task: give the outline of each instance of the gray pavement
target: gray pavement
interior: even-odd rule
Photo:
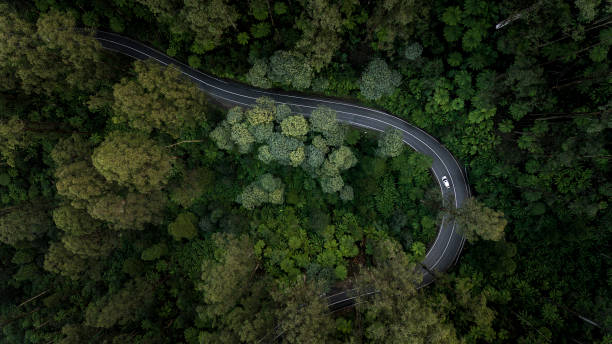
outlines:
[[[399,118],[383,111],[335,99],[259,89],[238,83],[213,77],[198,71],[142,43],[113,33],[98,32],[94,35],[104,48],[124,54],[139,60],[152,59],[163,65],[174,65],[211,97],[223,103],[249,107],[254,105],[257,98],[264,96],[270,97],[278,103],[284,103],[290,106],[294,112],[308,117],[313,109],[320,105],[324,105],[336,111],[338,120],[352,126],[377,131],[383,131],[390,126],[402,131],[404,142],[415,150],[433,158],[433,164],[431,169],[439,185],[443,200],[452,200],[458,208],[470,195],[467,178],[462,167],[451,153],[431,135]],[[465,239],[459,231],[454,220],[444,216],[436,238],[422,262],[423,280],[421,287],[425,286],[434,281],[434,275],[430,272],[444,272],[456,262],[464,245]],[[356,298],[345,293],[341,293],[331,298],[330,305],[332,309],[339,306],[344,307]],[[449,184],[445,185],[444,180]]]

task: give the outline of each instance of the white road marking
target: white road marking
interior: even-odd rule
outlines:
[[[364,117],[369,120],[377,121],[386,125],[397,129],[404,133],[409,135],[423,144],[437,157],[447,171],[453,185],[453,192],[455,196],[455,206],[458,207],[458,200],[454,182],[452,177],[452,173],[444,161],[432,147],[409,131],[377,118],[367,116],[349,112],[336,110],[337,113],[342,113],[354,116]],[[280,96],[346,106],[378,113],[396,120],[399,120],[407,125],[420,131],[437,142],[439,142],[425,131],[417,127],[410,124],[404,120],[381,111],[346,103],[332,101],[323,99],[303,97],[285,94],[281,94]],[[258,98],[232,92],[208,83],[200,79],[193,75],[178,68],[181,73],[200,82],[205,85],[223,92],[239,97],[255,100]],[[157,61],[164,66],[170,65],[153,56],[121,43],[110,40],[104,38],[96,37],[98,40],[102,40],[128,48]],[[448,240],[444,249],[437,261],[429,269],[433,270],[441,260],[449,246],[455,229],[456,221],[454,221]],[[212,93],[213,96],[234,103],[240,104],[249,107],[254,106],[251,104],[247,104]],[[442,222],[441,228],[432,246],[425,256],[425,259],[432,252],[442,231],[443,221]],[[297,107],[316,109],[316,107],[279,101],[277,102]],[[383,131],[363,124],[353,122],[349,120],[345,120],[345,122],[379,131]],[[465,181],[465,176],[455,157],[449,152],[457,166]],[[275,96],[278,96],[278,94],[260,90],[252,89],[252,91]],[[190,67],[170,57],[165,57],[178,63],[177,64],[185,67],[190,71]],[[441,183],[433,167],[432,171],[436,177],[440,186],[443,195]],[[223,81],[200,72],[197,72],[220,82],[227,83]],[[403,141],[416,151],[415,147],[403,139]],[[469,192],[466,182],[466,191]],[[161,55],[165,56],[165,54],[158,52]],[[138,45],[142,44],[134,41]],[[439,145],[445,149],[444,145]]]

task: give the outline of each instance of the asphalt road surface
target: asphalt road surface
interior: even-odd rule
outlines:
[[[451,153],[437,140],[424,131],[395,116],[382,111],[334,99],[260,89],[227,80],[223,80],[200,72],[142,43],[113,33],[98,32],[94,35],[104,48],[121,53],[140,60],[152,59],[165,66],[171,64],[177,67],[201,89],[211,97],[225,104],[249,107],[254,105],[257,98],[264,96],[271,98],[278,103],[284,103],[290,106],[293,111],[308,117],[313,109],[320,105],[326,106],[336,111],[338,120],[352,126],[377,131],[383,131],[389,127],[399,129],[403,134],[403,142],[415,150],[433,158],[432,171],[440,187],[444,202],[450,200],[459,208],[470,194],[467,178],[461,166]],[[423,281],[421,287],[425,286],[434,281],[433,271],[443,272],[450,268],[459,257],[465,241],[454,220],[444,217],[436,238],[422,262]],[[355,302],[356,296],[354,291],[344,291],[327,296],[331,310],[342,308]]]

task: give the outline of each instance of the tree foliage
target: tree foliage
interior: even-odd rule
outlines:
[[[114,99],[113,108],[116,115],[113,120],[117,122],[126,122],[135,129],[149,133],[153,130],[158,130],[177,139],[184,131],[197,126],[204,126],[206,122],[206,96],[193,83],[187,80],[175,66],[162,67],[155,63],[138,61],[133,64],[137,75],[135,80],[123,79],[120,84],[115,85],[113,91]]]
[[[480,239],[498,241],[504,238],[504,230],[507,224],[506,220],[503,213],[489,208],[474,198],[468,198],[461,207],[452,212],[454,217],[458,222],[462,231],[468,240],[473,241]]]
[[[123,186],[129,186],[141,192],[158,191],[165,185],[170,175],[172,166],[170,158],[164,149],[142,134],[130,132],[121,132],[117,131],[108,135],[103,143],[95,149],[92,155],[92,161],[94,166],[108,181],[115,182]]]
[[[376,100],[386,95],[391,95],[400,84],[401,82],[401,75],[397,71],[390,69],[386,62],[381,59],[373,59],[368,65],[362,74],[359,85],[361,93],[366,99]]]

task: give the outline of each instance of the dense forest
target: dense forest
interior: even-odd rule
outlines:
[[[421,343],[610,343],[612,339],[612,227],[610,166],[612,5],[602,0],[543,0],[533,1],[435,0],[0,0],[0,343]],[[253,108],[230,107],[212,100],[174,68],[133,59],[103,49],[93,36],[95,30],[116,32],[149,45],[205,73],[261,88],[336,97],[387,111],[436,136],[466,167],[473,196],[459,210],[445,204],[430,170],[432,160],[406,147],[397,131],[371,132],[339,124],[333,110],[320,105],[308,119],[263,96]],[[455,268],[436,275],[436,282],[422,289],[419,265],[436,235],[443,215],[455,218],[468,241]],[[357,296],[354,306],[330,311],[326,296],[339,290],[372,290],[377,292]]]

